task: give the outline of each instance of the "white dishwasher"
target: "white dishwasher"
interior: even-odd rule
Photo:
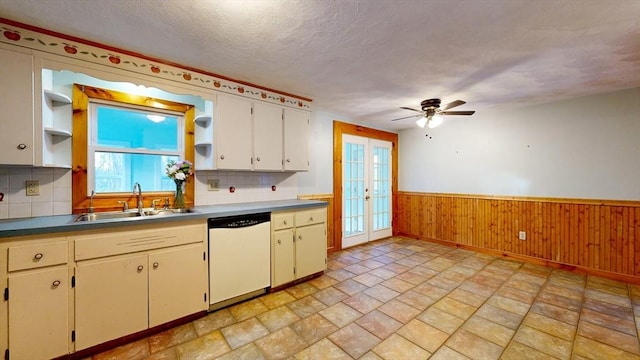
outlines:
[[[252,214],[208,219],[209,235],[209,253],[210,305],[209,310],[213,310],[265,293],[270,286],[271,273],[270,258],[270,213]]]

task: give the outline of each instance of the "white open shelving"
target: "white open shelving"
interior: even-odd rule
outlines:
[[[209,100],[205,100],[205,107],[204,111],[197,111],[194,121],[195,135],[195,170],[211,170],[215,169],[214,162],[213,131],[213,101]]]
[[[42,165],[46,167],[50,167],[71,168],[72,155],[72,101],[71,97],[61,91],[55,91],[54,88],[52,71],[47,69],[42,69],[42,126],[43,132]]]

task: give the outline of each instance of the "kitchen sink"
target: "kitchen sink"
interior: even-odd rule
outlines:
[[[136,218],[143,219],[147,217],[166,216],[184,213],[191,213],[194,211],[190,209],[147,209],[140,214],[137,210],[122,212],[123,211],[113,212],[85,213],[78,215],[74,220],[74,222],[85,222],[92,221],[109,220],[131,218]]]

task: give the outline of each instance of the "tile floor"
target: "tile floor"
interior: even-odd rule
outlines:
[[[390,238],[331,254],[325,275],[302,284],[217,311],[193,322],[95,356],[92,360],[115,359],[434,359],[640,359],[638,333],[640,322],[640,286],[538,266],[411,239]]]

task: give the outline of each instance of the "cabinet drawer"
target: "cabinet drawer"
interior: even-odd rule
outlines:
[[[322,209],[317,209],[301,211],[295,213],[295,220],[296,226],[302,226],[321,223],[326,222],[326,208],[320,208]]]
[[[113,230],[105,229],[102,233],[81,235],[75,238],[75,261],[149,250],[185,244],[203,242],[206,238],[206,225],[194,224],[171,227],[148,228],[137,230]]]
[[[67,241],[58,241],[56,242],[9,247],[8,252],[8,271],[15,271],[19,270],[37,268],[54,265],[66,264],[68,259],[68,252]]]
[[[272,221],[271,225],[273,230],[278,230],[285,229],[293,227],[294,221],[294,215],[291,213],[283,213],[281,214],[272,214]]]

